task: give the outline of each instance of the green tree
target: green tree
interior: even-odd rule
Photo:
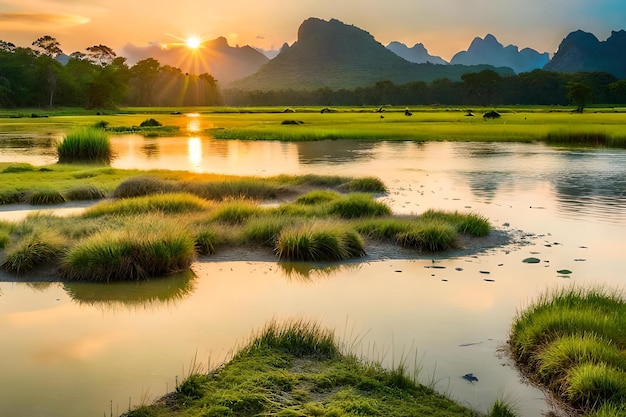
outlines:
[[[40,51],[42,53],[50,57],[54,57],[57,55],[63,53],[60,47],[60,43],[53,37],[49,35],[45,35],[32,42],[32,46],[37,47]]]
[[[116,57],[116,53],[109,47],[105,45],[100,44],[88,47],[86,49],[88,53],[87,55],[91,61],[103,66],[109,64],[111,64]]]
[[[592,97],[592,91],[590,87],[583,83],[579,82],[567,82],[567,97],[573,105],[577,106],[575,111],[581,114],[584,110],[584,107],[589,103]]]
[[[48,101],[48,105],[52,107],[57,86],[57,78],[58,66],[55,64],[54,57],[62,53],[59,42],[53,36],[45,35],[32,42],[32,46],[36,47],[42,55],[39,59],[41,65],[44,69],[43,79],[45,79],[47,84]]]
[[[147,58],[136,63],[130,70],[130,75],[138,91],[137,104],[146,105],[153,105],[153,90],[156,82],[161,70],[161,65],[155,58]]]

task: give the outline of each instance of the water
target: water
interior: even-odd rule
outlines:
[[[383,198],[398,213],[419,213],[430,208],[478,212],[488,217],[494,225],[515,235],[515,244],[473,255],[402,260],[388,259],[299,270],[273,262],[204,260],[193,265],[193,272],[145,284],[122,284],[108,287],[80,284],[0,282],[0,332],[4,335],[0,350],[4,378],[0,385],[0,416],[96,416],[122,413],[131,405],[148,402],[171,390],[187,374],[193,362],[217,364],[271,319],[306,318],[335,329],[343,343],[356,353],[392,366],[403,360],[420,368],[419,378],[463,404],[484,411],[498,398],[514,403],[522,416],[537,416],[550,409],[542,392],[524,383],[502,350],[515,312],[546,290],[571,285],[607,285],[622,289],[624,264],[622,250],[626,228],[626,152],[611,150],[561,150],[535,144],[324,141],[304,143],[217,141],[202,136],[148,139],[137,136],[114,137],[115,167],[148,169],[159,168],[258,176],[313,173],[380,177],[391,192]],[[50,142],[29,139],[27,147],[18,139],[0,145],[0,160],[41,164],[55,162]],[[27,211],[22,207],[6,207],[0,211],[0,219],[20,219]],[[479,381],[472,384],[460,377],[472,371]],[[534,265],[520,262],[530,255],[543,261]],[[556,270],[571,269],[570,277],[560,277]],[[67,215],[81,208],[65,208]]]

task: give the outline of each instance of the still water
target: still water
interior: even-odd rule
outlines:
[[[391,192],[382,198],[397,213],[419,213],[430,208],[476,212],[487,216],[496,227],[514,235],[514,244],[476,254],[430,258],[369,260],[365,262],[317,266],[282,265],[274,262],[201,260],[193,265],[193,272],[143,284],[132,283],[104,286],[81,284],[0,282],[0,353],[3,376],[0,386],[0,416],[115,416],[133,405],[149,402],[173,389],[195,363],[215,366],[271,319],[306,318],[334,329],[347,350],[390,366],[403,361],[419,368],[418,378],[465,405],[485,412],[496,398],[515,404],[521,416],[537,416],[551,409],[542,392],[524,383],[502,350],[515,313],[546,290],[572,285],[604,285],[623,289],[626,262],[623,257],[626,227],[626,152],[614,150],[562,150],[538,144],[323,141],[306,143],[219,141],[204,137],[145,138],[138,136],[114,137],[115,167],[148,169],[159,168],[258,176],[310,173],[381,177]],[[52,141],[30,139],[28,144],[15,140],[0,143],[0,162],[21,161],[36,164],[55,163]],[[0,218],[17,220],[26,214],[19,207],[1,207]],[[540,264],[525,264],[521,261],[530,255],[542,259]],[[479,380],[473,384],[463,379],[462,375],[472,372]],[[569,277],[558,276],[560,268],[573,271]]]

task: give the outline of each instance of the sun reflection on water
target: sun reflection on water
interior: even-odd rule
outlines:
[[[201,172],[202,152],[202,143],[200,137],[191,137],[188,141],[188,157],[191,164],[193,168],[193,171],[197,172]]]

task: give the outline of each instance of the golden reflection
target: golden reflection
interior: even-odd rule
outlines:
[[[173,303],[186,298],[195,291],[195,275],[190,269],[181,273],[166,277],[143,282],[121,282],[104,284],[80,282],[67,282],[62,285],[72,300],[81,305],[87,305],[101,307],[108,309],[115,310],[119,307],[131,308],[156,306]]]
[[[114,331],[109,333],[92,335],[59,342],[42,347],[33,352],[34,360],[38,363],[46,365],[57,362],[65,362],[69,360],[88,360],[105,352],[109,347],[117,345],[120,340],[125,339],[130,335],[126,332]]]
[[[186,116],[190,118],[187,124],[187,128],[188,132],[192,133],[196,133],[200,132],[200,126],[199,113],[190,113]]]
[[[312,282],[317,279],[326,278],[339,273],[350,270],[359,270],[361,267],[361,263],[323,265],[304,262],[279,262],[278,267],[285,275],[289,280],[298,280],[304,282]]]
[[[202,143],[200,137],[193,137],[188,139],[188,157],[195,171],[199,171],[202,158]]]

